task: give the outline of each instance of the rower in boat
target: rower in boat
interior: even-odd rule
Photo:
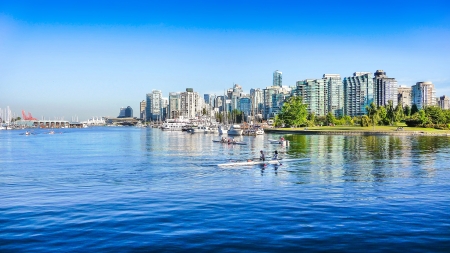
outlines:
[[[260,152],[260,160],[264,162],[265,160],[265,155],[262,149]]]
[[[278,154],[278,153],[279,152],[275,151],[273,156],[272,159],[273,160],[278,160],[279,159]]]

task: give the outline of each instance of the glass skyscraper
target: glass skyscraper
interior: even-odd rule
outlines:
[[[282,85],[282,72],[277,70],[273,72],[273,86],[276,86],[281,87]]]

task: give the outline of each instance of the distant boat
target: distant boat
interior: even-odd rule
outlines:
[[[161,129],[164,131],[181,131],[186,127],[186,123],[185,122],[175,121],[177,120],[168,119],[162,124]]]
[[[229,130],[227,132],[228,135],[237,136],[238,136],[242,135],[243,131],[240,126],[241,125],[234,124],[236,125],[231,125]]]
[[[264,134],[264,130],[261,128],[259,128],[255,131],[256,135],[263,135]]]

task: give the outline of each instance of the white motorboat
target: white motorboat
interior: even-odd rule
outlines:
[[[255,131],[256,135],[263,135],[264,134],[264,130],[261,128],[259,128]]]
[[[227,134],[227,130],[228,130],[226,126],[220,125],[218,127],[218,131],[219,135],[226,134]]]
[[[185,122],[181,122],[171,119],[169,119],[165,121],[164,122],[161,127],[162,130],[167,131],[182,131],[183,127],[187,126]]]
[[[243,131],[240,126],[241,125],[234,124],[236,125],[231,125],[228,131],[227,132],[228,135],[237,136],[238,136],[242,135]]]

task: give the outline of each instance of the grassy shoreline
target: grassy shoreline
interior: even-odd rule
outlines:
[[[272,133],[287,133],[310,134],[343,134],[354,135],[358,134],[363,135],[433,135],[450,136],[450,130],[442,130],[431,128],[408,127],[406,126],[377,126],[373,127],[347,126],[323,126],[321,127],[312,127],[290,128],[273,128],[265,129],[265,132]],[[403,127],[403,130],[398,130],[398,127]]]

